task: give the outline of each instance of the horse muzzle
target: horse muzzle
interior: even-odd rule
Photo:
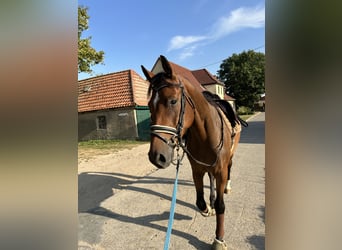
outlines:
[[[159,168],[165,168],[169,166],[172,161],[173,156],[173,152],[176,145],[177,129],[168,126],[160,125],[151,125],[151,136],[152,136],[149,153],[148,152],[150,162]],[[163,137],[166,135],[171,135],[171,138]]]
[[[155,151],[151,149],[150,150],[148,154],[150,162],[158,168],[164,169],[168,167],[170,164],[172,160],[173,154],[173,148],[169,147],[168,146],[166,150],[159,151]]]

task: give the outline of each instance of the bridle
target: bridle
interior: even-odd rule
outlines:
[[[176,128],[168,126],[162,125],[151,125],[150,127],[152,136],[153,135],[154,135],[173,148],[177,146],[179,147],[181,145],[182,141],[181,133],[184,125],[185,105],[187,99],[188,101],[194,110],[194,106],[192,100],[185,93],[184,89],[184,85],[183,85],[180,80],[179,83],[172,83],[165,81],[161,84],[156,85],[154,79],[152,79],[151,84],[151,88],[155,91],[157,92],[162,89],[166,87],[177,87],[181,89],[180,109],[178,121]],[[171,139],[167,139],[161,135],[160,134],[160,133],[164,133],[172,135]]]
[[[194,111],[195,115],[195,106],[191,98],[186,94],[184,90],[184,86],[180,80],[179,83],[172,83],[165,81],[161,84],[156,84],[158,79],[152,78],[150,87],[153,91],[157,92],[162,89],[166,87],[177,87],[181,89],[181,107],[179,115],[178,124],[177,122],[176,128],[168,126],[162,125],[150,125],[151,134],[157,137],[169,146],[173,148],[176,148],[177,152],[177,161],[182,160],[184,156],[184,151],[189,156],[197,163],[207,167],[215,166],[218,160],[219,156],[219,152],[223,146],[223,122],[221,114],[219,113],[220,118],[221,122],[221,139],[218,146],[218,151],[216,154],[216,158],[214,162],[210,164],[197,160],[191,153],[188,149],[181,135],[184,123],[185,107],[186,101],[188,102]],[[172,135],[171,139],[167,139],[159,133],[164,133]],[[183,148],[183,155],[179,158],[179,148]]]

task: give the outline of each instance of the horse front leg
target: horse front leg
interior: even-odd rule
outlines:
[[[215,187],[214,183],[215,179],[213,174],[209,172],[208,173],[210,184],[210,197],[209,195],[210,203],[210,207],[213,208],[214,208],[215,198],[216,198],[215,195]]]
[[[230,193],[232,188],[231,187],[231,181],[230,176],[232,164],[232,158],[231,158],[229,163],[228,166],[228,171],[227,182],[226,186],[224,190],[224,193]]]
[[[200,211],[201,214],[206,217],[212,215],[214,210],[210,206],[206,204],[204,197],[204,192],[203,179],[205,172],[201,171],[197,171],[199,170],[195,168],[193,168],[192,175],[193,173],[193,178],[196,190],[196,205]]]
[[[205,211],[206,209],[206,204],[204,199],[203,180],[204,172],[197,171],[196,168],[192,168],[192,172],[194,184],[195,184],[196,192],[196,205],[199,209],[201,211]]]
[[[227,246],[223,239],[224,237],[224,218],[225,206],[223,196],[224,198],[224,193],[225,187],[227,180],[228,171],[222,171],[220,175],[216,177],[216,193],[217,195],[215,203],[216,217],[216,237],[212,249],[227,249]]]

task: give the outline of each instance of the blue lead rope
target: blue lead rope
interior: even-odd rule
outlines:
[[[176,171],[176,176],[174,184],[172,199],[171,204],[170,212],[169,216],[168,227],[165,240],[164,246],[164,250],[168,250],[169,248],[171,234],[174,218],[174,214],[176,202],[176,198],[178,181],[178,171],[180,162],[178,159]]]

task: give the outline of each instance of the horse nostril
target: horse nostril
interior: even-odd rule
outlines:
[[[166,161],[166,159],[161,153],[159,157],[160,162],[165,163]]]

